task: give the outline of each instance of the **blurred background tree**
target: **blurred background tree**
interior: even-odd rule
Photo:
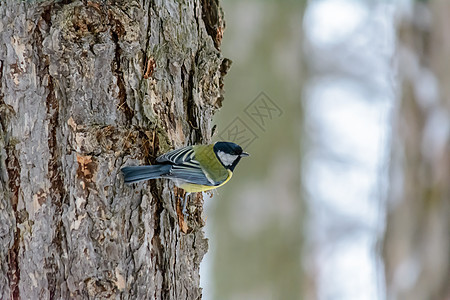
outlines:
[[[302,59],[302,17],[305,5],[304,1],[222,1],[227,24],[222,47],[224,55],[233,60],[232,72],[227,73],[225,103],[216,120],[218,125],[217,139],[234,139],[225,132],[236,124],[239,129],[250,129],[248,137],[253,139],[251,143],[240,141],[251,155],[251,159],[243,161],[227,187],[219,190],[214,199],[205,202],[207,206],[207,229],[210,242],[211,252],[207,258],[210,263],[209,271],[201,278],[212,277],[211,289],[206,288],[204,299],[301,299],[302,270],[301,266],[302,206],[300,199],[300,136],[302,120],[301,98],[304,70]],[[268,111],[260,107],[260,113],[269,117],[263,117],[264,124],[258,123],[261,119],[253,120],[250,113],[260,105],[260,101],[271,103],[276,111]]]
[[[398,44],[399,77],[401,90],[401,98],[395,118],[393,137],[391,169],[391,188],[387,210],[387,223],[384,245],[384,256],[388,297],[392,299],[450,299],[450,148],[449,144],[450,132],[450,36],[448,32],[450,25],[450,2],[445,0],[415,1],[407,11],[399,11]]]

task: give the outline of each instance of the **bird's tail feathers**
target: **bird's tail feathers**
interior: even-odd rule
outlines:
[[[159,178],[164,175],[170,173],[171,165],[148,165],[146,166],[131,166],[125,167],[121,169],[124,175],[124,179],[125,183],[133,183],[150,179],[154,179]]]

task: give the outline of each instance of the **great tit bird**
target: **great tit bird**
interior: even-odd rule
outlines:
[[[238,145],[231,142],[218,142],[208,145],[199,145],[189,146],[174,150],[160,156],[156,159],[157,164],[153,165],[137,166],[129,166],[121,169],[124,175],[125,183],[133,183],[150,179],[165,178],[173,180],[177,186],[189,193],[194,192],[201,192],[217,188],[229,181],[236,166],[242,157],[250,156]]]

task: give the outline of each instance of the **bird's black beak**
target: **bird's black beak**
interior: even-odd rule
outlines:
[[[242,152],[240,155],[240,157],[246,157],[250,156],[250,154],[246,152]]]

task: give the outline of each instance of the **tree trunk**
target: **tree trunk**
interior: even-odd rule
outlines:
[[[401,21],[399,28],[400,77],[402,81],[402,97],[398,115],[398,127],[393,139],[394,153],[393,157],[392,188],[388,210],[384,252],[388,299],[437,299],[450,299],[450,218],[450,100],[449,78],[450,74],[450,37],[448,33],[450,9],[450,2],[445,0],[418,1],[413,4],[413,14]]]
[[[224,23],[217,0],[165,1],[11,1],[0,2],[0,299],[94,298],[175,299],[201,299],[199,283],[199,265],[208,247],[202,230],[202,196],[190,199],[190,215],[185,221],[176,199],[183,194],[168,181],[160,180],[130,186],[124,185],[120,169],[123,165],[151,164],[160,153],[190,144],[211,142],[211,118],[222,102],[223,79],[230,62],[222,57],[219,49]]]

